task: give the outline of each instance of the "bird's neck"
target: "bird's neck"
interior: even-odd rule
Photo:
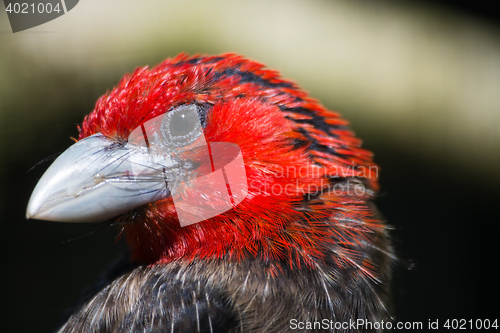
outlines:
[[[143,264],[166,263],[181,259],[187,260],[200,259],[210,260],[224,258],[239,261],[244,259],[261,258],[270,262],[279,262],[293,267],[302,265],[315,266],[319,262],[331,259],[332,255],[337,257],[340,263],[349,266],[362,266],[367,264],[357,257],[357,248],[383,230],[383,224],[375,218],[364,198],[336,193],[324,193],[311,198],[306,202],[294,199],[266,204],[265,200],[251,203],[250,209],[243,200],[241,208],[231,210],[211,219],[181,228],[175,217],[173,204],[167,200],[137,210],[123,229],[132,252],[132,259]],[[371,269],[366,269],[368,275]]]

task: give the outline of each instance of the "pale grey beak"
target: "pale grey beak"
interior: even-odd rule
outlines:
[[[101,222],[124,213],[139,206],[171,196],[166,184],[165,170],[174,170],[177,166],[175,161],[167,154],[151,154],[148,147],[129,144],[120,145],[100,134],[95,134],[74,144],[55,160],[39,181],[32,194],[27,207],[26,218],[65,222]]]

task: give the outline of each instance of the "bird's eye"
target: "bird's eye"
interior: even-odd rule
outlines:
[[[183,136],[192,132],[196,127],[199,121],[197,115],[192,112],[186,109],[187,110],[180,110],[171,116],[169,127],[170,133],[173,137]]]
[[[162,125],[162,133],[168,144],[177,147],[182,147],[190,144],[198,138],[202,129],[198,114],[196,105],[184,105],[186,106],[181,106],[167,113]]]

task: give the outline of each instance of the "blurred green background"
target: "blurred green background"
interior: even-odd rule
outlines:
[[[32,190],[50,162],[38,163],[63,151],[72,144],[70,136],[77,136],[76,126],[93,107],[97,98],[116,84],[123,74],[145,65],[152,66],[181,52],[215,54],[235,51],[263,63],[296,82],[330,109],[338,111],[347,119],[381,166],[382,194],[376,203],[394,229],[393,236],[403,262],[397,268],[394,288],[396,319],[403,321],[459,319],[498,318],[497,306],[498,284],[494,267],[498,260],[497,233],[500,221],[497,207],[500,201],[500,27],[498,18],[487,11],[472,12],[454,7],[452,2],[346,1],[301,1],[297,0],[253,1],[180,1],[84,0],[61,18],[13,35],[3,6],[0,11],[0,206],[4,281],[2,324],[17,332],[48,332],[55,329],[63,313],[125,247],[123,243],[113,244],[117,230],[95,226],[24,220],[25,208]]]

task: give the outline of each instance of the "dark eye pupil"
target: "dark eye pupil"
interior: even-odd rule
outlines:
[[[183,136],[188,134],[195,129],[198,120],[195,115],[191,112],[187,111],[188,112],[181,112],[174,114],[171,120],[169,125],[170,133],[173,137],[179,136]]]

